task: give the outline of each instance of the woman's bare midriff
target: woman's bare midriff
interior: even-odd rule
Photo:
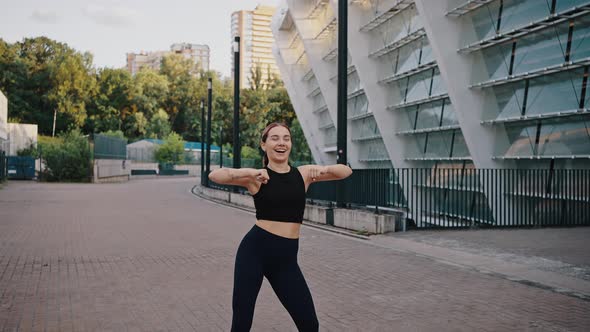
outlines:
[[[268,220],[262,220],[260,219],[256,221],[256,225],[273,234],[283,237],[293,239],[298,239],[299,237],[301,225],[300,223],[292,222],[280,222]]]

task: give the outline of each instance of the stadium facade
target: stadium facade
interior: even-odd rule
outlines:
[[[590,169],[590,92],[587,87],[590,64],[590,0],[353,0],[348,2],[348,161],[353,168],[435,169],[447,168],[467,171],[477,169]],[[285,84],[316,162],[326,164],[336,162],[337,80],[337,0],[290,0],[282,2],[271,23],[275,38],[274,53]]]

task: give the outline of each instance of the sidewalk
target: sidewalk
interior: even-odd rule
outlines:
[[[590,228],[545,228],[541,229],[456,230],[420,231],[373,236],[370,241],[376,245],[402,251],[410,252],[450,264],[472,269],[484,274],[494,274],[500,277],[561,293],[590,301]]]
[[[132,181],[120,184],[59,184],[10,181],[0,192],[0,331],[228,331],[231,325],[233,276],[236,251],[242,238],[251,228],[255,219],[252,213],[216,204],[193,195],[190,190],[197,182],[189,177]],[[466,252],[468,243],[478,243],[478,239],[458,241],[462,247],[435,246],[431,236],[443,236],[441,243],[457,232],[434,234],[415,232],[360,239],[310,227],[302,227],[298,261],[313,296],[321,331],[433,331],[590,331],[590,301],[575,293],[535,284],[527,280],[515,282],[505,275],[472,267],[494,257]],[[296,331],[293,322],[265,279],[258,297],[252,331]],[[564,274],[556,273],[556,282],[565,283]],[[522,273],[531,271],[528,265],[518,265]],[[542,276],[555,272],[540,270]]]
[[[369,243],[376,246],[417,255],[443,263],[529,285],[585,300],[590,301],[590,227],[566,228],[508,229],[450,230],[418,230],[390,233],[384,235],[360,236],[350,231],[331,226],[322,225],[306,222],[308,226],[344,235],[365,239]],[[250,211],[250,209],[225,203],[215,200],[217,203]]]

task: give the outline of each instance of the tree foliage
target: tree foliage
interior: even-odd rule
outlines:
[[[175,54],[164,57],[159,71],[144,68],[133,77],[124,69],[94,68],[92,54],[79,52],[65,44],[43,37],[29,38],[10,44],[0,38],[0,89],[8,98],[9,118],[16,122],[38,124],[40,135],[52,135],[53,116],[56,111],[56,133],[62,136],[74,129],[81,134],[108,132],[121,132],[132,141],[146,137],[164,138],[173,132],[179,134],[182,139],[192,141],[203,141],[200,100],[207,101],[207,79],[213,78],[212,126],[211,135],[214,145],[233,143],[233,83],[231,79],[222,79],[221,74],[213,71],[206,72],[198,69],[191,60]],[[253,69],[252,88],[242,90],[240,104],[240,145],[251,148],[247,154],[258,150],[261,130],[270,122],[279,121],[287,123],[292,128],[294,145],[292,156],[293,160],[310,160],[311,156],[288,95],[280,80],[272,74],[268,65],[265,72],[260,64]]]
[[[149,138],[162,139],[166,137],[170,134],[171,130],[170,124],[168,119],[168,115],[163,109],[159,109],[158,111],[150,120],[147,127],[147,135]]]
[[[162,164],[166,163],[171,164],[178,164],[184,161],[184,142],[181,136],[173,132],[174,133],[169,134],[162,144],[157,148],[154,155],[157,162]]]
[[[46,140],[40,140],[39,144],[42,156],[45,163],[42,178],[48,181],[64,181],[83,182],[89,180],[91,163],[91,155],[90,146],[88,140],[77,128],[69,132],[61,134],[58,139]]]

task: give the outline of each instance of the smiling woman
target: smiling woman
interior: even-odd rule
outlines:
[[[234,279],[232,331],[249,331],[252,324],[255,302],[260,289],[263,277],[267,278],[276,294],[291,316],[299,331],[317,331],[319,326],[311,294],[304,277],[297,263],[300,230],[306,201],[305,195],[310,184],[314,182],[343,179],[351,175],[352,171],[348,166],[342,165],[321,166],[317,165],[307,165],[292,167],[288,162],[292,145],[290,129],[283,123],[272,123],[265,128],[262,134],[260,145],[265,154],[263,161],[264,169],[241,169],[223,168],[215,170],[209,174],[209,178],[217,183],[243,186],[253,195],[257,221],[240,243],[236,257]]]

